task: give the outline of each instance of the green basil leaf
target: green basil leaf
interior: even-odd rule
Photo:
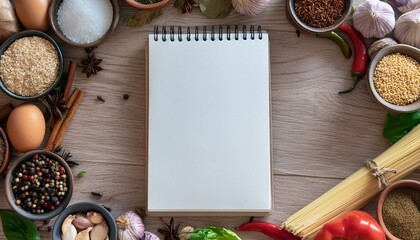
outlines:
[[[132,16],[125,19],[126,25],[129,27],[140,27],[151,22],[162,14],[162,10],[158,10],[156,11],[140,11],[135,14]]]
[[[222,18],[228,16],[232,9],[232,7],[231,0],[199,0],[199,5],[200,9],[204,15],[205,15],[209,18]]]
[[[388,113],[386,123],[383,131],[383,135],[388,139],[391,144],[393,144],[403,137],[404,136],[415,127],[420,124],[420,111],[415,111],[417,112],[407,113],[403,113],[398,115],[394,115],[390,113]]]
[[[239,236],[237,236],[237,234],[230,230],[225,228],[215,227],[205,227],[207,228],[196,229],[191,233],[189,235],[188,240],[240,240]]]
[[[0,210],[0,216],[2,220],[2,224],[4,233],[8,240],[40,240],[40,235],[35,224],[31,221],[23,217],[12,211]]]

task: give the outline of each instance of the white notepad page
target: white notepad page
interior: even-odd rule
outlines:
[[[162,35],[156,42],[152,33],[149,37],[148,56],[148,129],[147,200],[147,210],[150,215],[267,215],[272,209],[272,182],[270,116],[270,63],[268,34],[263,31],[262,36],[255,32],[255,39],[251,41],[249,31],[245,41],[241,33],[236,41],[233,33],[229,42],[225,33],[220,41],[217,33],[214,42],[208,36],[205,42],[201,33],[197,42],[191,35],[191,41],[187,41],[187,36],[183,34],[180,42],[176,34],[172,42],[168,33],[166,41],[162,41]]]

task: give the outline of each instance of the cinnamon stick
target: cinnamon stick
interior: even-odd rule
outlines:
[[[58,146],[62,144],[61,143],[63,139],[67,129],[69,127],[70,123],[71,122],[78,107],[79,106],[84,95],[85,94],[84,91],[80,90],[74,101],[74,102],[70,108],[70,109],[67,116],[63,122],[52,144],[53,149]]]
[[[53,145],[53,143],[57,136],[64,121],[64,119],[57,119],[59,120],[55,121],[48,140],[44,148],[44,150],[49,151],[53,151],[56,146]],[[71,108],[76,98],[80,91],[77,87],[73,92],[69,99],[68,98],[67,104],[66,104],[69,109]]]
[[[69,69],[68,72],[67,79],[64,91],[63,98],[66,99],[67,99],[70,93],[74,78],[76,69],[76,63],[72,61],[70,61]]]

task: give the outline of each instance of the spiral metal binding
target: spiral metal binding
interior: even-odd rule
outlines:
[[[263,39],[263,32],[261,26],[255,27],[257,26],[251,25],[248,30],[246,25],[242,25],[242,29],[236,24],[232,33],[230,24],[225,27],[219,25],[217,32],[215,26],[211,26],[210,32],[207,30],[207,26],[203,26],[201,35],[198,25],[194,27],[194,33],[192,33],[191,27],[186,27],[186,34],[183,35],[182,25],[177,27],[177,32],[175,32],[175,26],[169,26],[169,35],[168,35],[166,26],[162,26],[161,32],[158,26],[154,26],[153,37],[154,41],[159,41],[159,39],[165,42],[169,36],[169,40],[173,42],[177,39],[179,42],[183,41],[183,36],[186,36],[186,40],[189,41],[193,40],[198,41],[207,41],[208,36],[212,42],[217,40],[222,41],[224,36],[226,36],[226,40],[230,41],[232,40],[239,40],[241,36],[243,40],[248,40],[248,36],[252,40],[259,39]],[[191,39],[191,34],[195,36]]]

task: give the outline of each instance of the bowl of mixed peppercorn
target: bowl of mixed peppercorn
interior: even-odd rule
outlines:
[[[57,215],[63,211],[69,203],[73,192],[73,176],[71,171],[65,160],[56,154],[51,152],[40,150],[27,152],[14,162],[7,174],[5,180],[6,194],[9,205],[19,214],[31,220],[44,220],[49,219]]]

